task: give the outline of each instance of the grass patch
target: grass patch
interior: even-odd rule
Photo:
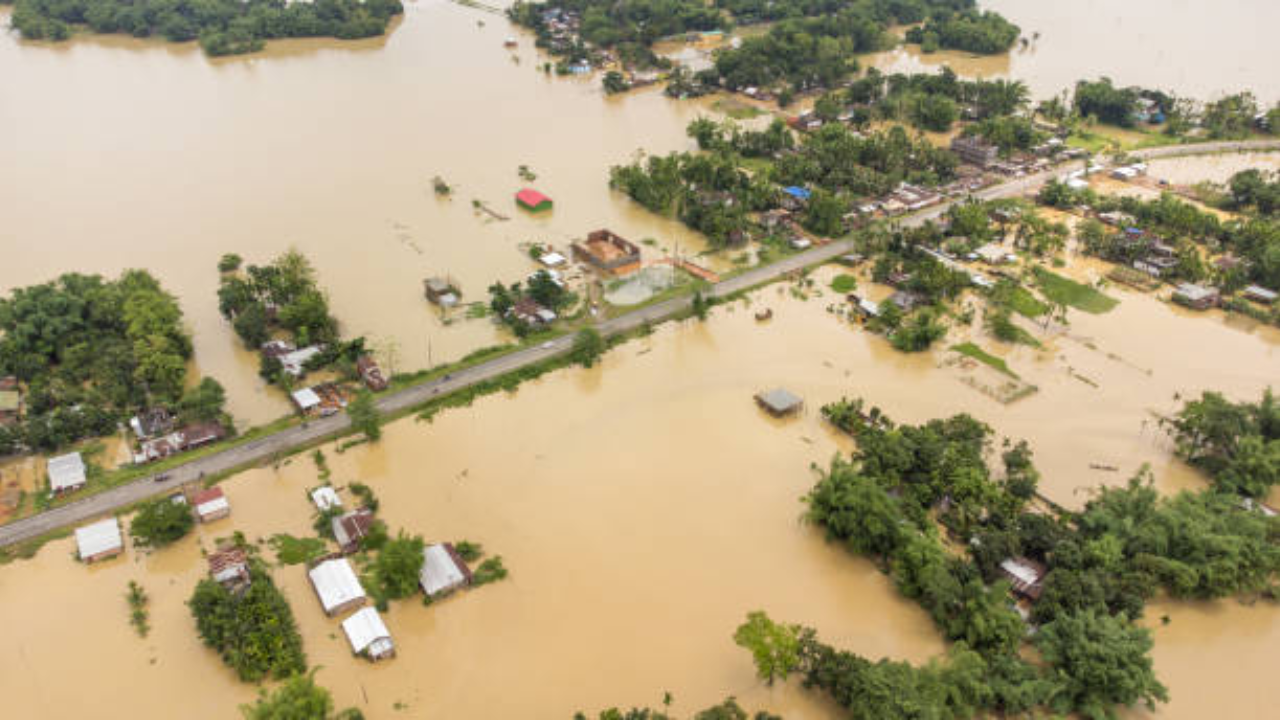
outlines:
[[[1016,285],[1009,293],[1006,302],[1010,309],[1027,318],[1036,318],[1044,315],[1049,311],[1049,307],[1025,288]]]
[[[838,293],[845,294],[853,291],[857,286],[857,281],[855,277],[851,275],[842,273],[838,275],[832,280],[831,285],[832,290]]]
[[[1036,267],[1034,271],[1037,283],[1043,293],[1051,300],[1093,314],[1100,314],[1110,311],[1118,304],[1117,300],[1102,293],[1094,288],[1056,274],[1043,268]]]
[[[961,344],[953,345],[950,349],[984,364],[1012,378],[1020,379],[1018,375],[1010,369],[1004,360],[985,351],[972,342],[966,342]]]
[[[717,111],[722,113],[735,120],[744,120],[754,118],[759,116],[765,114],[765,111],[757,107],[735,100],[727,98],[722,98],[713,103],[712,108]]]
[[[276,534],[270,538],[269,543],[275,552],[278,562],[284,565],[293,565],[305,563],[326,553],[327,547],[325,542],[317,538],[296,538],[287,534]]]

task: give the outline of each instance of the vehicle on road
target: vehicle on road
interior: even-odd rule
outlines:
[[[162,473],[154,476],[153,480],[156,482],[163,482],[167,480],[171,477],[169,473]]]

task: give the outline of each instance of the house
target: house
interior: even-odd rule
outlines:
[[[1162,277],[1165,272],[1167,272],[1177,266],[1178,262],[1175,258],[1161,255],[1151,255],[1145,258],[1134,261],[1132,266],[1136,269],[1156,278]]]
[[[310,497],[319,511],[324,512],[336,508],[342,508],[342,502],[335,489],[331,486],[326,485],[317,488],[310,493]]]
[[[316,411],[320,405],[320,399],[317,393],[311,388],[302,388],[291,393],[291,397],[295,405],[302,415],[309,415]]]
[[[795,250],[806,250],[812,246],[812,241],[805,237],[798,235],[794,235],[788,242],[790,247]]]
[[[188,450],[203,446],[221,440],[226,437],[226,430],[220,423],[212,422],[190,424],[180,430],[184,450]]]
[[[516,319],[530,325],[541,325],[553,323],[557,318],[556,313],[544,307],[531,298],[523,297],[515,303],[509,312]]]
[[[241,547],[228,546],[219,549],[208,556],[209,576],[230,592],[239,593],[248,587],[251,581],[250,571],[246,553]]]
[[[11,424],[18,420],[21,408],[21,395],[16,378],[11,377],[0,378],[0,425]]]
[[[261,353],[266,357],[279,359],[296,349],[293,345],[281,340],[270,340],[262,345],[260,348]]]
[[[123,542],[118,521],[114,516],[76,529],[75,534],[79,558],[82,562],[91,563],[119,555],[123,550]]]
[[[129,424],[135,435],[140,439],[152,438],[168,434],[173,429],[174,417],[165,407],[155,407],[144,411],[130,419]]]
[[[1266,305],[1273,305],[1280,296],[1276,292],[1257,285],[1249,285],[1243,289],[1242,294],[1248,299]]]
[[[553,268],[561,266],[567,263],[569,259],[557,252],[552,251],[541,254],[538,258],[538,262],[548,268]]]
[[[516,193],[516,201],[519,206],[524,209],[531,212],[539,212],[550,209],[554,206],[551,199],[545,195],[533,189],[525,188]]]
[[[781,417],[795,413],[802,408],[803,402],[801,398],[781,387],[767,392],[756,394],[755,399],[758,405],[775,417]]]
[[[1099,213],[1098,219],[1105,224],[1115,227],[1124,227],[1131,226],[1135,220],[1132,216],[1122,212],[1116,211]]]
[[[202,522],[209,522],[228,517],[232,511],[221,487],[216,486],[196,493],[191,499],[198,519]]]
[[[1072,177],[1067,179],[1065,184],[1070,190],[1081,191],[1089,188],[1089,182],[1083,178],[1077,177]]]
[[[999,148],[977,136],[973,136],[958,136],[951,141],[950,148],[962,161],[979,167],[986,168],[997,160],[999,155]]]
[[[910,291],[901,290],[893,293],[887,300],[892,303],[905,313],[910,311],[920,304],[921,300],[920,296]]]
[[[364,355],[357,359],[356,366],[357,371],[365,385],[371,390],[376,392],[386,389],[388,383],[376,362],[370,355]]]
[[[351,554],[358,550],[361,542],[369,533],[375,521],[373,513],[366,508],[361,508],[336,517],[330,522],[334,537],[344,554]]]
[[[323,347],[317,345],[295,350],[282,355],[278,358],[285,372],[294,377],[301,377],[304,373],[306,363],[314,357],[318,355],[323,351]]]
[[[862,316],[871,318],[875,318],[880,316],[879,304],[866,298],[861,297],[856,294],[849,294],[846,299],[850,302],[853,303]]]
[[[1011,582],[1013,592],[1032,601],[1037,600],[1042,591],[1042,582],[1047,570],[1044,565],[1024,557],[1017,557],[1004,560],[1000,564],[1001,571]]]
[[[424,561],[420,574],[420,584],[427,596],[433,598],[442,596],[471,583],[471,574],[465,563],[457,553],[451,544],[444,543],[431,545],[424,548]]]
[[[57,496],[80,489],[86,484],[86,469],[80,453],[72,452],[63,455],[50,458],[47,463],[47,471],[49,478],[50,488]]]
[[[590,233],[585,242],[572,244],[571,248],[574,259],[585,262],[603,273],[615,276],[620,276],[639,270],[641,261],[641,252],[638,246],[606,229],[602,229]]]
[[[373,661],[394,657],[395,651],[389,632],[376,609],[372,607],[363,607],[342,622],[342,627],[350,643],[354,654],[363,655]]]
[[[309,578],[325,613],[331,617],[366,604],[367,596],[352,567],[346,558],[330,558],[321,561],[309,570]]]
[[[1214,306],[1218,303],[1219,295],[1216,289],[1189,283],[1182,283],[1174,290],[1173,300],[1188,307],[1199,310],[1204,310]]]
[[[433,277],[424,280],[424,294],[429,301],[444,308],[452,307],[458,304],[460,294],[449,280],[438,277]]]
[[[800,209],[804,207],[810,199],[812,194],[808,189],[797,186],[789,186],[783,188],[784,195],[782,199],[783,208],[792,211]]]
[[[767,229],[771,230],[788,224],[790,220],[790,212],[780,208],[767,211],[761,214],[760,219],[761,224]]]

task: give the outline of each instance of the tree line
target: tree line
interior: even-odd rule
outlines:
[[[253,52],[263,49],[266,40],[294,37],[328,37],[351,39],[377,36],[384,33],[391,18],[404,12],[400,0],[321,0],[287,3],[276,0],[15,0],[11,23],[26,39],[65,41],[77,27],[85,27],[96,33],[131,35],[135,37],[161,37],[171,42],[199,40],[205,52],[213,56]]]

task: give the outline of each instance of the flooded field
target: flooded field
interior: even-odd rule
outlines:
[[[683,713],[730,694],[793,719],[836,717],[833,708],[789,685],[769,691],[754,679],[748,656],[730,642],[733,629],[749,609],[811,624],[832,642],[867,655],[923,660],[943,649],[928,617],[903,600],[870,564],[824,543],[818,530],[800,523],[800,497],[814,481],[807,467],[849,447],[818,419],[819,405],[844,395],[862,395],[903,422],[968,411],[1007,435],[1031,440],[1047,494],[1071,506],[1083,503],[1089,486],[1121,482],[1143,463],[1150,463],[1163,490],[1200,486],[1200,477],[1172,458],[1149,413],[1172,410],[1174,393],[1213,387],[1247,398],[1273,379],[1280,351],[1278,333],[1182,312],[1148,297],[1113,290],[1122,304],[1105,317],[1072,313],[1069,334],[1047,339],[1049,351],[1004,351],[980,334],[975,340],[1000,353],[1038,392],[1006,407],[962,382],[973,369],[942,367],[950,352],[905,356],[826,310],[839,299],[829,291],[800,300],[784,285],[757,291],[750,302],[715,309],[710,322],[669,325],[611,352],[595,370],[570,369],[423,424],[410,419],[391,424],[380,444],[328,455],[335,482],[366,481],[378,493],[387,523],[437,540],[468,538],[503,556],[512,577],[428,608],[412,599],[395,605],[386,618],[400,656],[376,668],[351,657],[336,621],[324,618],[299,566],[276,570],[304,632],[310,661],[341,704],[356,704],[371,718],[397,717],[396,702],[412,717],[569,717],[574,709],[657,702],[669,690]],[[71,561],[69,540],[47,546],[34,560],[0,567],[0,633],[16,651],[0,654],[0,692],[27,717],[65,717],[99,708],[95,698],[114,697],[113,717],[164,715],[175,707],[198,708],[192,717],[226,717],[252,696],[198,641],[183,602],[204,569],[197,547],[239,528],[252,540],[279,532],[309,534],[310,508],[303,491],[317,482],[314,463],[304,454],[280,468],[249,471],[226,483],[234,517],[147,559],[136,554],[90,569]],[[1160,716],[1190,718],[1231,688],[1260,680],[1270,662],[1236,669],[1230,684],[1203,684],[1203,654],[1274,655],[1280,612],[1227,604],[1158,607],[1173,623],[1158,628],[1157,661],[1175,700]],[[769,420],[751,402],[751,394],[782,384],[805,398],[805,413],[792,421]],[[140,580],[152,596],[152,635],[134,638],[122,594],[129,578]],[[1232,693],[1241,716],[1258,715],[1265,700]],[[78,677],[78,694],[54,690],[68,676]],[[752,315],[764,306],[774,309],[774,320],[759,324]],[[1093,461],[1117,465],[1118,473],[1090,471]],[[1231,363],[1202,357],[1206,346]],[[822,288],[833,273],[823,270],[814,283]],[[100,673],[107,661],[123,671]]]
[[[1280,65],[1280,52],[1268,29],[1280,26],[1280,5],[1264,0],[1225,0],[1216,3],[1199,0],[1082,0],[1070,3],[1038,2],[1031,0],[980,0],[979,7],[999,12],[1019,26],[1031,43],[1016,46],[1008,56],[980,57],[949,51],[925,55],[912,45],[873,58],[871,64],[893,72],[926,72],[948,63],[961,75],[984,77],[1013,77],[1027,82],[1034,98],[1045,99],[1073,86],[1079,80],[1110,76],[1117,84],[1152,87],[1201,100],[1214,100],[1227,93],[1251,90],[1268,106],[1280,100],[1280,78],[1273,69]]]
[[[494,279],[513,283],[535,269],[520,243],[537,240],[565,250],[569,241],[604,226],[632,239],[655,238],[649,258],[679,245],[682,253],[699,252],[706,244],[679,224],[657,218],[607,188],[607,170],[642,148],[655,153],[691,147],[684,128],[705,105],[670,101],[657,90],[606,99],[596,78],[564,79],[542,74],[531,36],[521,35],[515,52],[502,47],[511,29],[506,20],[443,1],[408,4],[406,17],[387,38],[359,42],[293,41],[272,43],[266,53],[212,62],[195,46],[90,36],[57,46],[20,42],[13,33],[0,34],[0,168],[0,247],[8,251],[0,269],[0,291],[45,280],[67,271],[115,273],[126,267],[146,267],[179,296],[194,335],[198,370],[218,377],[228,389],[232,413],[243,423],[262,423],[290,410],[282,393],[268,391],[257,376],[257,357],[243,349],[216,310],[217,260],[225,252],[240,252],[250,262],[263,262],[292,245],[312,258],[346,335],[367,334],[390,371],[411,370],[450,360],[500,339],[489,321],[443,323],[422,297],[422,279],[447,274],[460,284],[465,301],[482,300]],[[512,196],[527,184],[554,198],[555,210],[535,217],[517,210]],[[452,199],[437,199],[431,181],[437,175],[456,187]],[[473,209],[472,200],[482,201],[511,220],[500,222]],[[520,164],[537,174],[533,182],[518,177]],[[0,25],[8,25],[8,8],[0,10]]]

